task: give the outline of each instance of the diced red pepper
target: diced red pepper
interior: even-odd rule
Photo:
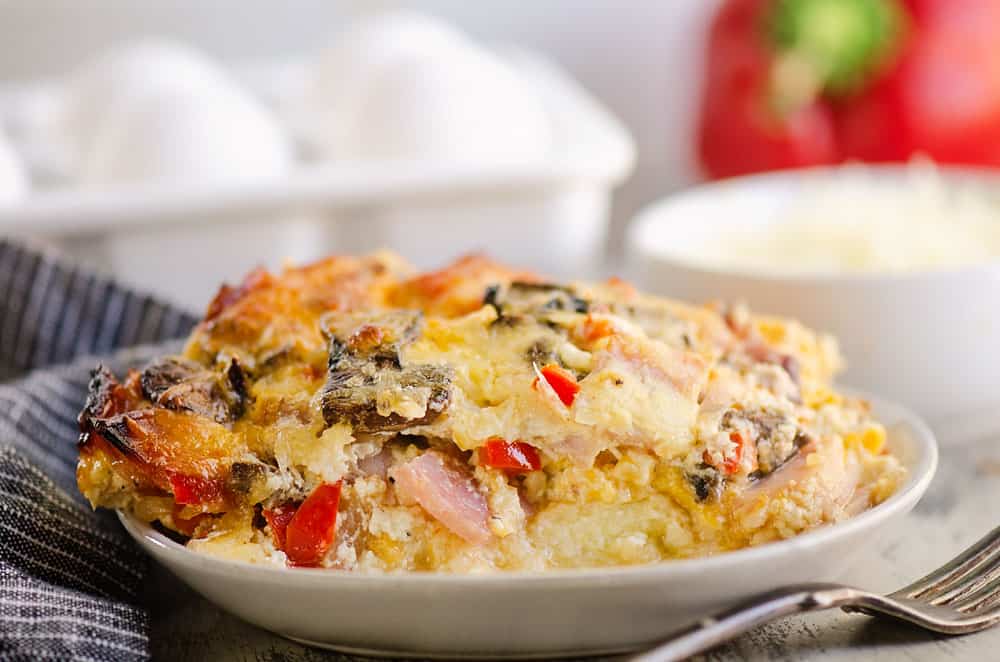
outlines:
[[[300,504],[288,502],[290,503],[281,504],[272,509],[266,509],[262,511],[263,516],[269,524],[274,542],[278,549],[284,550],[286,543],[286,532],[288,525],[294,516]]]
[[[341,492],[342,481],[332,484],[323,484],[316,488],[302,504],[288,523],[285,534],[285,552],[291,565],[300,566],[318,566],[334,541],[336,522]]]
[[[613,323],[609,320],[605,318],[588,315],[580,327],[577,334],[581,341],[592,343],[603,338],[614,335],[615,331]]]
[[[222,485],[219,480],[177,473],[169,474],[169,481],[176,503],[182,505],[201,505],[218,500],[222,495]]]
[[[577,394],[581,390],[574,375],[557,364],[548,364],[540,369],[541,375],[552,388],[565,406],[570,407],[573,403]],[[536,389],[539,385],[537,376],[533,384]]]
[[[490,467],[516,473],[522,473],[539,470],[541,466],[540,456],[536,448],[526,443],[518,441],[509,442],[499,438],[490,438],[479,450],[480,462]]]
[[[731,475],[735,473],[739,470],[743,456],[745,443],[741,434],[733,431],[730,435],[730,439],[736,446],[731,456],[724,457],[721,466],[716,467],[726,475]],[[707,464],[714,464],[711,460],[710,454],[706,450],[702,457]]]

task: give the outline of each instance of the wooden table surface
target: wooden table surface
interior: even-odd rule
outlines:
[[[940,468],[927,495],[895,534],[849,577],[854,584],[877,591],[891,591],[936,567],[1000,523],[1000,438],[991,437],[980,441],[942,447]],[[833,611],[787,619],[758,629],[704,656],[708,660],[846,660],[897,661],[1000,660],[1000,628],[968,636],[947,638],[868,617]],[[152,646],[155,659],[234,662],[303,662],[361,659],[307,648],[244,623],[224,613],[186,588],[179,589],[167,572],[157,567],[147,587],[154,599]]]

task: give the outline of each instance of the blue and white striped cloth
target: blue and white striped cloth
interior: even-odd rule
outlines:
[[[76,418],[84,399],[90,371],[100,359],[118,370],[164,352],[165,347],[151,345],[184,335],[196,321],[190,314],[119,286],[108,279],[68,265],[48,253],[0,239],[0,513],[0,660],[143,660],[149,657],[149,614],[141,603],[141,589],[148,563],[108,513],[92,511],[76,490],[74,475],[78,432]]]

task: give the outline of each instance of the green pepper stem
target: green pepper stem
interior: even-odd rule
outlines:
[[[897,51],[906,29],[907,14],[898,0],[774,0],[765,19],[765,31],[779,53],[790,54],[812,67],[822,93],[833,96],[841,96],[857,91],[882,69]]]

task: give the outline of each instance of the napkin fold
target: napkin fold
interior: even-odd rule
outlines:
[[[139,365],[177,345],[149,345],[185,335],[197,320],[184,311],[118,285],[113,280],[63,262],[55,253],[0,239],[0,392],[0,660],[143,660],[149,657],[149,613],[140,602],[140,591],[149,563],[108,512],[93,512],[75,487],[77,415],[83,403],[91,370],[100,360],[118,371]]]

